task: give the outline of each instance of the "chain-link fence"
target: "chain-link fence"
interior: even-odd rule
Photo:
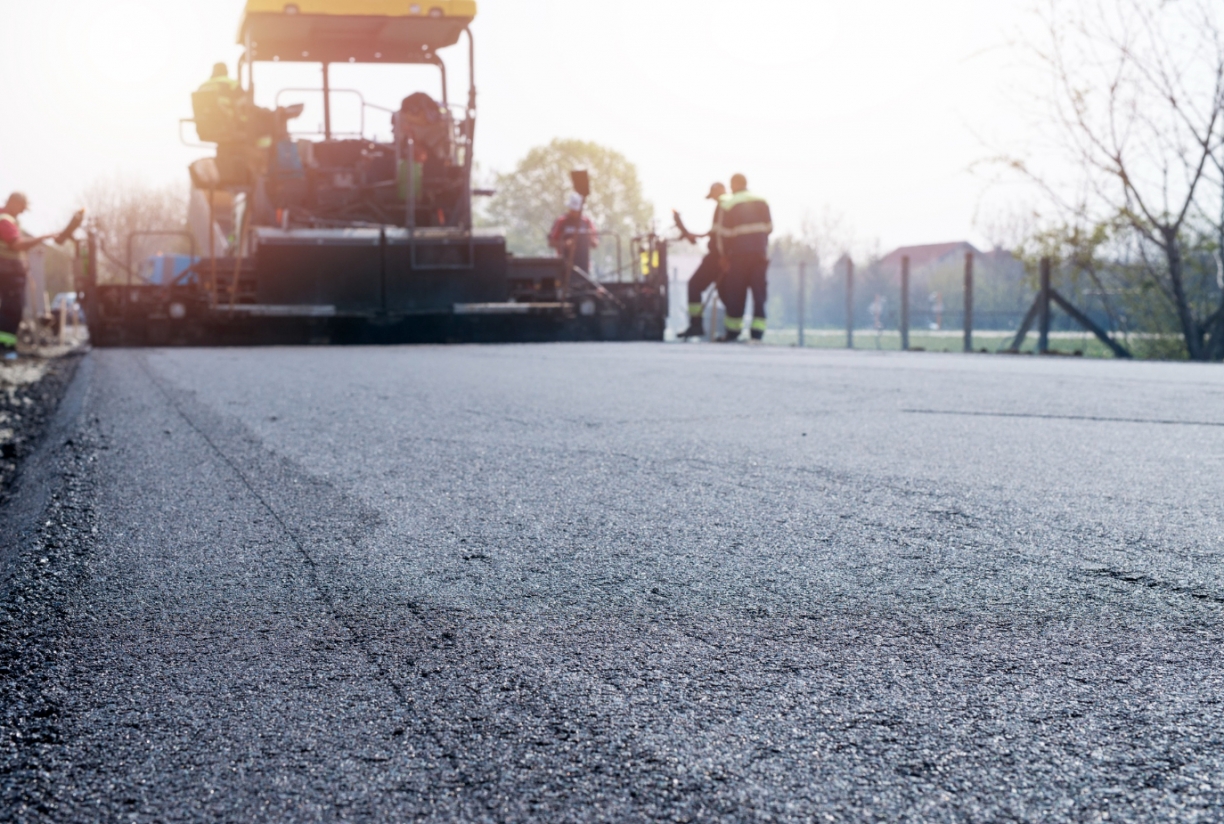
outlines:
[[[845,256],[829,268],[812,261],[773,261],[770,267],[767,344],[810,347],[953,352],[968,351],[1011,351],[1020,327],[1036,323],[1035,302],[1040,294],[1040,281],[1022,262],[1006,252],[980,253],[968,252],[916,267],[907,259],[874,261],[861,267]],[[1048,348],[1053,351],[1105,356],[1117,353],[1088,327],[1093,325],[1112,339],[1126,339],[1125,319],[1112,313],[1103,295],[1087,286],[1080,288],[1068,284],[1067,302],[1081,316],[1078,320],[1064,310],[1049,312]],[[670,325],[675,331],[687,324],[687,273],[677,267],[673,273]],[[715,296],[707,296],[705,316],[707,329],[718,331],[725,313]],[[1037,336],[1027,336],[1018,351],[1033,351],[1040,345]]]

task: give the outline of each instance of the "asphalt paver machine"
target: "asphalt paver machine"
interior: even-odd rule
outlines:
[[[190,246],[190,265],[172,277],[149,280],[129,258],[123,278],[98,283],[96,254],[84,287],[91,338],[96,345],[195,345],[328,342],[343,343],[588,340],[662,340],[667,313],[666,243],[652,236],[634,239],[629,276],[601,283],[559,258],[523,258],[508,254],[504,235],[474,228],[472,176],[476,127],[475,47],[470,27],[477,10],[472,0],[248,0],[238,34],[244,51],[236,79],[208,84],[193,95],[194,126],[201,141],[216,146],[216,154],[191,165],[193,217],[181,243]],[[407,94],[397,108],[380,110],[390,119],[391,141],[333,132],[331,66],[353,64],[435,65],[442,75],[442,100],[419,91]],[[322,67],[323,133],[306,139],[292,128],[303,104],[262,108],[253,103],[261,65],[271,62],[315,63]],[[449,101],[443,51],[466,44],[470,83],[464,103]]]

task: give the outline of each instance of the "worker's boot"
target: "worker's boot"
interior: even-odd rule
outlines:
[[[701,337],[705,336],[704,324],[704,320],[702,316],[691,316],[689,327],[677,336],[681,339],[686,339]]]
[[[727,331],[715,339],[715,342],[720,343],[733,343],[738,341],[740,337],[740,331]]]
[[[757,318],[753,320],[751,328],[751,340],[757,342],[762,342],[766,329],[766,324],[765,319]]]

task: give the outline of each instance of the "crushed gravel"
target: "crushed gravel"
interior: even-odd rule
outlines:
[[[54,672],[62,663],[65,621],[93,529],[86,466],[95,459],[96,446],[85,428],[52,425],[84,355],[78,351],[61,351],[42,356],[26,356],[16,362],[0,364],[0,409],[5,424],[0,472],[0,521],[4,543],[0,558],[0,800],[0,820],[12,821],[55,814],[47,803],[50,775],[45,769],[47,749],[59,742],[58,717],[63,695],[57,693]]]
[[[0,361],[0,503],[10,497],[20,466],[37,444],[75,372],[81,356],[80,352],[70,351],[60,355],[48,357],[33,355],[11,362]]]

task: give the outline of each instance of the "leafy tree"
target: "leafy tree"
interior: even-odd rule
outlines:
[[[548,255],[547,236],[553,223],[565,210],[565,201],[572,189],[570,171],[584,169],[590,173],[592,192],[585,211],[602,233],[617,233],[627,246],[629,239],[647,228],[654,215],[653,206],[644,198],[636,166],[620,153],[596,143],[556,138],[550,144],[531,149],[512,172],[496,175],[496,194],[489,204],[484,222],[506,228],[509,250],[520,255]],[[615,260],[615,238],[608,236],[604,245],[605,257]]]

